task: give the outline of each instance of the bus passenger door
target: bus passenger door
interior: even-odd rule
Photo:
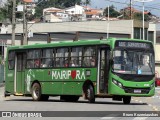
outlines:
[[[17,54],[16,52],[15,65],[15,83],[14,86],[16,95],[17,94],[23,94],[25,89],[24,90],[25,82],[25,67],[26,53],[22,52],[18,52]]]
[[[109,72],[109,63],[110,53],[110,49],[107,47],[103,47],[105,48],[101,48],[99,54],[99,65],[98,63],[99,67],[99,93],[102,93],[107,94],[108,92],[108,86]]]

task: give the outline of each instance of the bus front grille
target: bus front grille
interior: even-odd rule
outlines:
[[[150,90],[150,88],[134,88],[124,87],[124,89],[125,93],[129,93],[138,94],[148,94]]]

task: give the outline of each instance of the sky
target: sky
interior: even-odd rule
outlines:
[[[105,8],[109,5],[107,4],[112,5],[114,5],[117,10],[119,10],[125,7],[127,7],[128,4],[129,6],[130,0],[91,0],[91,7],[96,8]],[[160,16],[160,6],[159,8],[160,4],[160,0],[152,0],[154,1],[146,2],[144,3],[144,7],[146,11],[147,10],[153,14],[158,16],[159,18]],[[143,3],[139,2],[134,2],[137,0],[132,0],[133,4],[133,7],[141,11],[143,11]],[[149,1],[150,0],[146,0],[144,1]]]

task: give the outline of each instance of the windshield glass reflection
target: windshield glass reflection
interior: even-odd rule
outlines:
[[[154,66],[154,57],[152,52],[148,51],[144,51],[130,50],[115,50],[113,53],[113,71],[116,72],[124,74],[134,74],[149,75],[153,75],[155,73]]]

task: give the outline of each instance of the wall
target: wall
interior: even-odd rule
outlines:
[[[33,33],[48,32],[67,32],[76,31],[93,32],[97,32],[106,33],[107,31],[107,21],[88,21],[84,22],[71,22],[53,23],[42,23],[28,24],[29,31],[32,31]],[[117,21],[110,21],[109,24],[109,33],[127,34],[131,34],[129,35],[133,36],[133,20],[119,20]],[[23,31],[23,25],[21,24],[17,24],[16,27],[16,33],[22,33]],[[11,33],[12,31],[12,27],[10,24],[8,27],[8,33]]]

